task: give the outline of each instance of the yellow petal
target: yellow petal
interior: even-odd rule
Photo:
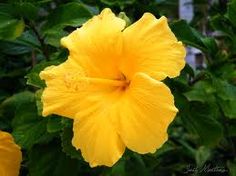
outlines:
[[[172,121],[176,114],[177,110],[174,105],[174,98],[169,89],[164,83],[155,80],[143,73],[137,73],[131,82],[130,87],[126,90],[125,94],[121,100],[119,104],[119,118],[113,118],[113,122],[117,129],[123,141],[128,148],[141,154],[151,152],[155,152],[156,149],[160,148],[167,139],[168,138],[167,129],[169,125]]]
[[[46,81],[46,87],[43,92],[42,96],[43,110],[42,115],[46,116],[50,114],[55,114],[63,116],[70,118],[74,118],[78,112],[82,111],[82,109],[86,109],[88,107],[81,107],[84,103],[83,102],[89,97],[94,97],[98,96],[103,97],[111,94],[117,89],[125,84],[125,81],[114,80],[99,78],[87,77],[85,72],[73,59],[69,59],[62,64],[58,66],[52,66],[48,67],[40,73],[40,77]],[[89,103],[88,106],[92,106]]]
[[[74,146],[78,149],[80,149],[84,158],[90,165],[92,167],[103,165],[111,167],[119,160],[125,151],[125,147],[110,120],[113,112],[104,108],[109,108],[107,103],[106,105],[101,103],[94,103],[96,104],[91,104],[84,109],[81,113],[78,113],[78,118],[74,119],[74,127],[73,125],[74,136],[72,142],[73,146]],[[103,97],[98,97],[101,98]]]
[[[42,115],[46,116],[50,114],[55,114],[65,116],[70,118],[74,118],[76,113],[78,112],[78,106],[77,102],[79,101],[78,92],[79,92],[86,88],[86,81],[80,81],[79,78],[84,77],[85,74],[81,67],[80,67],[72,60],[67,60],[66,62],[58,66],[52,66],[48,67],[43,71],[40,74],[41,79],[45,79],[47,87],[44,90],[42,96],[43,110]]]
[[[105,9],[97,16],[95,16],[81,27],[76,30],[66,37],[62,38],[61,42],[63,46],[69,49],[70,54],[70,58],[73,59],[86,70],[87,76],[92,77],[112,78],[113,79],[117,78],[119,75],[117,67],[117,61],[120,57],[122,49],[122,35],[121,31],[125,28],[125,21],[115,16],[110,9]]]
[[[167,20],[164,16],[157,20],[153,15],[149,13],[145,13],[141,19],[124,30],[123,34],[124,40],[124,58],[121,63],[120,68],[123,73],[130,79],[134,76],[136,72],[143,72],[151,76],[156,79],[161,80],[167,76],[171,78],[178,76],[181,70],[185,64],[184,58],[186,53],[185,49],[181,42],[178,42],[175,36],[170,29],[168,25]]]
[[[14,141],[11,135],[8,133],[0,131],[0,175],[3,176],[19,176],[20,164],[22,160],[22,155],[20,149],[20,147],[14,143]]]

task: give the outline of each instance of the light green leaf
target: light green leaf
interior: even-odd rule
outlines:
[[[234,100],[224,100],[220,99],[219,102],[220,105],[226,117],[228,117],[232,119],[236,119],[236,99]]]
[[[211,156],[211,150],[205,146],[200,146],[197,151],[195,156],[196,164],[197,162],[197,167],[201,168],[205,163]]]
[[[203,90],[201,90],[193,89],[193,90],[186,93],[184,93],[184,94],[189,101],[199,101],[203,103],[207,101],[208,101],[208,97],[207,93]]]
[[[0,40],[12,40],[20,36],[24,30],[25,26],[24,20],[22,19],[16,19],[9,14],[1,13],[0,14]]]

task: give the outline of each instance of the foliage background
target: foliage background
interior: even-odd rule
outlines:
[[[235,68],[236,58],[236,0],[228,1],[217,0],[210,6],[207,0],[194,0],[195,16],[190,24],[178,19],[178,0],[63,0],[6,0],[0,3],[0,129],[12,133],[17,143],[22,147],[23,157],[20,176],[62,176],[93,175],[108,176],[159,175],[163,176],[178,175],[209,175],[220,176],[225,175],[236,176],[236,168],[236,72]],[[71,144],[72,132],[72,124],[70,120],[53,115],[46,118],[41,117],[42,107],[40,97],[45,84],[39,78],[38,73],[47,66],[59,64],[65,60],[68,54],[67,50],[61,47],[59,43],[61,37],[68,34],[92,16],[99,13],[105,7],[109,7],[118,14],[123,10],[129,18],[132,23],[141,17],[143,13],[149,11],[157,17],[165,14],[170,20],[170,26],[176,36],[188,46],[192,46],[201,50],[207,66],[198,70],[194,70],[187,64],[179,77],[165,81],[172,90],[179,113],[169,129],[169,140],[154,154],[140,155],[127,150],[122,159],[112,168],[104,167],[99,167],[91,169],[81,156],[79,152],[75,150]],[[212,38],[211,33],[217,31],[221,34]],[[203,32],[203,27],[208,30]],[[119,15],[124,18],[124,14]]]

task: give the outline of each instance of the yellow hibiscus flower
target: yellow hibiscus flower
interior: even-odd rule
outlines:
[[[12,137],[9,133],[1,131],[0,132],[0,175],[3,176],[17,176],[19,175],[20,165],[22,159],[22,155],[20,149],[20,147],[14,143],[14,141]]]
[[[167,86],[161,81],[167,77],[173,78],[179,75],[180,71],[184,66],[185,49],[182,43],[178,41],[168,26],[167,20],[164,16],[157,20],[151,13],[145,13],[140,20],[125,29],[125,21],[115,16],[110,9],[105,9],[97,16],[95,16],[76,30],[66,37],[62,38],[61,42],[64,47],[68,48],[69,52],[68,60],[59,66],[50,66],[40,73],[40,77],[45,80],[47,86],[44,91],[42,96],[43,108],[43,115],[56,114],[70,118],[74,120],[73,130],[74,134],[72,141],[73,146],[77,149],[80,149],[85,160],[93,167],[100,165],[111,166],[118,161],[124,152],[126,147],[141,154],[152,153],[162,146],[168,137],[167,129],[178,111],[174,104],[174,98]]]

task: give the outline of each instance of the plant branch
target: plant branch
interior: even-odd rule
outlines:
[[[47,46],[44,42],[44,38],[41,37],[39,33],[34,24],[30,22],[29,25],[35,34],[37,38],[41,45],[42,49],[42,51],[47,61],[48,59],[49,61],[49,56]]]

